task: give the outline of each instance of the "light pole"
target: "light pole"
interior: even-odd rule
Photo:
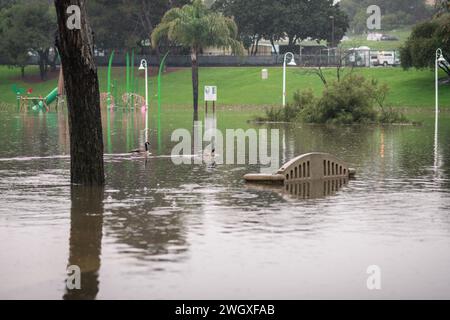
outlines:
[[[141,64],[139,68],[140,71],[145,71],[145,105],[146,111],[145,132],[145,151],[149,152],[149,121],[148,116],[149,110],[148,89],[148,64],[146,60],[142,58],[141,63]]]
[[[296,66],[295,57],[293,53],[291,52],[289,52],[284,55],[283,72],[283,107],[287,106],[286,105],[286,69],[287,65],[291,66]],[[290,55],[291,57],[291,61],[287,64],[287,56]]]
[[[436,125],[438,121],[439,105],[439,80],[438,76],[439,72],[439,66],[441,63],[445,63],[447,62],[443,55],[442,50],[440,48],[436,50],[435,70],[435,91],[436,97],[435,95],[436,101],[435,105],[436,111]]]
[[[437,168],[438,142],[438,132],[439,118],[438,120],[439,112],[439,65],[447,62],[443,55],[442,50],[440,48],[436,50],[435,65],[435,168]]]

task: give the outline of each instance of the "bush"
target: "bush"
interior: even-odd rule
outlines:
[[[334,124],[373,123],[403,123],[408,122],[405,116],[391,108],[386,109],[384,105],[389,89],[386,85],[381,85],[375,80],[367,80],[363,76],[350,74],[345,77],[326,86],[321,98],[316,98],[311,90],[307,90],[302,92],[297,91],[294,95],[293,102],[283,109],[270,109],[266,111],[266,117],[259,120],[283,122],[299,121],[309,123]]]
[[[294,105],[290,104],[285,107],[286,108],[273,107],[266,109],[265,114],[265,116],[263,117],[256,118],[256,121],[263,122],[291,122],[296,120],[298,115],[300,111],[300,109],[299,105]]]

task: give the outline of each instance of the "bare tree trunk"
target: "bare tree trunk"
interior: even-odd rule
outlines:
[[[50,66],[50,70],[53,72],[55,72],[57,68],[56,69],[56,65],[58,57],[57,49],[55,48],[53,48],[53,54],[52,58],[49,62]]]
[[[40,76],[41,80],[45,80],[46,79],[47,71],[47,52],[44,50],[39,50],[38,52],[39,60],[38,65],[39,63]]]
[[[55,0],[58,24],[57,46],[60,54],[64,77],[68,104],[71,159],[71,184],[92,185],[104,185],[103,141],[101,117],[99,87],[96,64],[94,59],[92,35],[91,29],[87,20],[85,0]],[[66,12],[70,5],[78,5],[81,11],[81,29],[70,30],[66,25],[67,16]]]
[[[254,55],[256,56],[258,54],[259,44],[261,38],[259,35],[256,41]]]
[[[198,63],[198,53],[197,49],[193,48],[192,51],[191,55],[192,69],[192,75],[193,95],[193,103],[194,113],[198,113],[198,106],[199,84]]]
[[[278,50],[276,49],[275,42],[273,37],[271,37],[270,42],[272,46],[274,53],[278,55]]]

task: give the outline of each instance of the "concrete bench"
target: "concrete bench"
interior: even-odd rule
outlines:
[[[295,158],[284,165],[274,174],[248,174],[244,176],[246,182],[256,183],[277,184],[284,184],[314,180],[333,179],[345,178],[346,179],[354,177],[357,172],[353,169],[349,168],[347,164],[334,156],[326,153],[309,153]]]

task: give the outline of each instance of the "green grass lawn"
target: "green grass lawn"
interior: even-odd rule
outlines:
[[[219,106],[265,106],[280,105],[282,98],[282,68],[269,68],[269,80],[261,80],[261,67],[246,68],[242,67],[232,67],[228,68],[200,68],[200,101],[203,96],[202,89],[204,85],[218,85]],[[429,70],[416,70],[404,71],[400,68],[361,68],[354,71],[388,84],[391,90],[387,102],[391,105],[397,107],[417,107],[434,108],[434,73]],[[190,69],[182,69],[176,72],[166,74],[163,78],[163,104],[170,105],[188,106],[192,104],[192,90]],[[13,82],[24,88],[33,88],[34,94],[44,96],[57,86],[57,79],[32,84],[19,81],[20,70],[0,66],[0,102],[15,103],[15,96],[11,89]],[[318,94],[323,90],[323,85],[317,76],[309,73],[305,69],[289,68],[287,78],[288,101],[292,97],[293,91],[311,88]],[[440,93],[440,102],[443,107],[450,108],[450,86],[443,86]],[[123,91],[125,86],[125,68],[114,68],[113,77],[119,80],[119,92]],[[106,91],[106,68],[100,68],[99,75],[102,93]],[[156,99],[156,78],[151,77],[151,96],[154,104]],[[324,72],[331,81],[335,75],[335,69],[329,69]],[[144,95],[144,82],[141,74],[139,89],[140,94]],[[31,67],[26,69],[28,74],[37,73],[37,68]]]

